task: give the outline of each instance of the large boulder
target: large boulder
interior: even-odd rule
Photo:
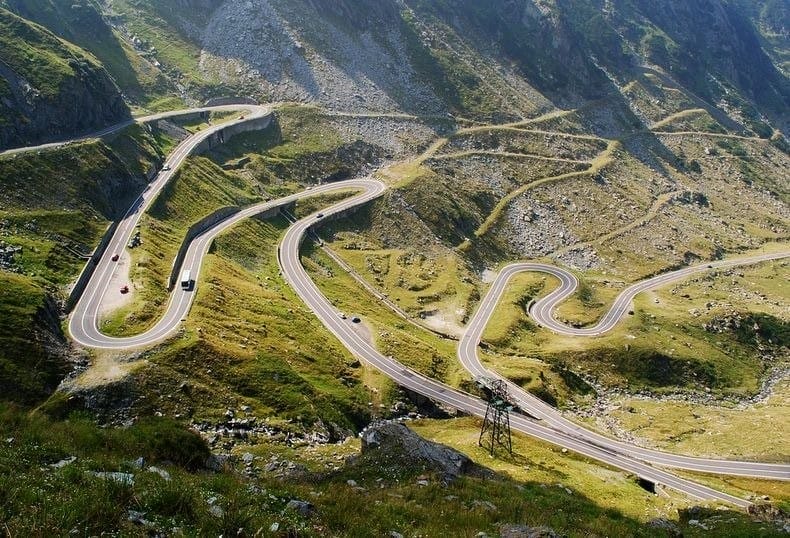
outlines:
[[[442,473],[446,479],[451,480],[463,474],[479,473],[482,469],[476,465],[465,455],[449,447],[424,439],[403,424],[396,422],[381,422],[373,424],[363,431],[361,438],[362,456],[385,453],[389,455],[403,456],[407,461]]]

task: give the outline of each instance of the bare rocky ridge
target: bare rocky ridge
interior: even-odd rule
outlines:
[[[326,12],[311,5],[263,0],[230,0],[215,11],[202,36],[203,54],[200,67],[208,72],[216,71],[220,76],[237,77],[260,85],[262,92],[274,101],[289,101],[314,102],[338,110],[386,111],[397,110],[424,113],[441,113],[443,106],[424,82],[418,80],[410,64],[405,44],[396,27],[376,35],[364,31],[352,34],[328,18],[321,18]],[[342,17],[344,12],[341,8],[337,16]]]

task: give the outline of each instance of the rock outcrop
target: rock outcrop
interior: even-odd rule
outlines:
[[[0,8],[0,113],[0,149],[35,144],[94,131],[129,118],[130,113],[116,84],[97,61],[79,48],[63,41],[41,27]]]
[[[484,470],[463,454],[447,446],[429,441],[421,437],[402,423],[392,421],[375,423],[370,426],[361,434],[361,448],[363,457],[385,455],[395,457],[402,457],[413,465],[420,466],[442,473],[447,481],[466,474],[481,474]]]

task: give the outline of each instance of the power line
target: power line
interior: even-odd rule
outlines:
[[[487,397],[487,405],[486,412],[481,429],[479,440],[479,446],[488,448],[492,457],[495,453],[496,447],[500,446],[506,449],[508,453],[512,455],[512,444],[509,414],[514,408],[509,402],[508,392],[506,383],[500,379],[486,378],[480,377],[477,381],[478,386],[484,391]]]

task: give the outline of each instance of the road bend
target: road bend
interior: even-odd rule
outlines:
[[[446,405],[478,417],[485,416],[486,404],[482,400],[427,377],[405,366],[390,356],[385,356],[355,330],[353,322],[343,318],[312,280],[301,263],[299,247],[313,226],[317,225],[316,216],[312,215],[298,221],[288,229],[280,245],[278,260],[285,279],[329,331],[333,333],[352,354],[376,368],[401,386]],[[745,507],[749,505],[748,501],[699,484],[658,468],[602,443],[591,442],[585,435],[586,431],[580,428],[573,432],[561,430],[531,419],[519,413],[512,413],[511,426],[516,430],[556,445],[564,447],[651,481],[678,490],[698,500],[717,500]],[[322,211],[327,216],[347,209],[355,200],[347,200]],[[708,472],[717,472],[712,465]]]
[[[203,261],[214,238],[244,219],[303,198],[340,190],[357,189],[359,193],[324,210],[301,219],[288,229],[278,249],[278,261],[285,279],[325,326],[351,353],[377,368],[398,384],[443,404],[478,417],[484,416],[486,405],[484,401],[424,376],[400,363],[391,356],[384,356],[355,331],[351,321],[343,319],[310,278],[300,261],[300,246],[307,233],[330,217],[369,202],[385,193],[386,185],[374,179],[353,179],[324,185],[275,200],[253,205],[223,220],[191,240],[181,270],[189,269],[197,281]],[[532,417],[516,412],[511,417],[512,427],[516,430],[568,449],[684,493],[695,499],[724,501],[742,507],[748,506],[748,501],[677,476],[653,465],[674,467],[712,473],[761,477],[786,480],[790,478],[790,466],[685,457],[632,446],[585,429],[567,420],[556,410],[519,389],[514,391],[521,409]],[[85,291],[78,301],[69,321],[69,330],[75,341],[87,347],[126,350],[153,345],[172,335],[185,319],[194,298],[194,290],[174,289],[164,315],[152,328],[139,335],[117,338],[102,334],[98,323],[101,302],[108,290],[116,265],[110,257],[125,248],[141,216],[184,160],[200,142],[227,123],[194,135],[180,144],[168,160],[172,168],[159,174],[146,191],[137,198],[120,222]],[[458,356],[472,374],[478,376],[497,376],[481,366],[477,353],[480,336],[510,277],[522,270],[542,270],[559,277],[562,285],[545,299],[553,298],[555,304],[572,292],[576,285],[574,276],[555,267],[532,264],[515,264],[502,271],[471,321],[459,347]],[[263,107],[242,106],[246,110],[254,110],[243,122],[269,112]],[[640,284],[646,289],[662,284],[663,275]],[[691,268],[671,274],[676,278],[684,278],[699,268]],[[729,262],[717,262],[713,267],[726,267]],[[631,298],[640,291],[635,284]]]
[[[105,137],[120,131],[134,124],[143,124],[197,113],[210,112],[232,112],[255,111],[264,108],[259,105],[221,105],[223,106],[203,107],[171,111],[131,118],[96,131],[74,138],[31,146],[7,149],[0,152],[0,156],[4,156],[55,149],[72,144]],[[222,125],[227,126],[228,122]]]
[[[506,266],[500,272],[469,322],[457,350],[458,359],[473,377],[502,379],[507,383],[510,397],[519,408],[552,428],[610,451],[657,465],[709,473],[756,477],[769,479],[790,480],[790,465],[700,458],[671,454],[618,441],[585,428],[566,418],[556,409],[483,365],[478,353],[483,331],[493,315],[510,280],[519,273],[534,271],[547,273],[558,278],[561,284],[545,297],[537,301],[530,310],[531,316],[539,323],[563,334],[578,336],[595,336],[609,331],[627,314],[632,300],[638,293],[674,282],[702,272],[785,258],[790,256],[789,251],[728,260],[693,266],[654,277],[630,286],[617,297],[611,308],[595,326],[587,329],[569,327],[556,321],[552,315],[556,306],[574,292],[579,284],[576,277],[568,271],[551,265],[534,263],[517,263]]]

